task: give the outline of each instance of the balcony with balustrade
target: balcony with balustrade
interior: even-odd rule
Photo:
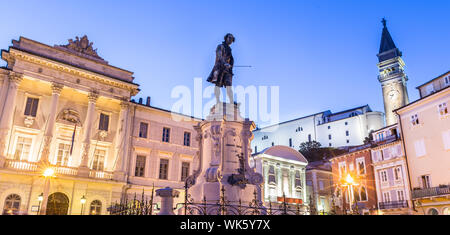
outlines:
[[[450,185],[441,185],[437,187],[423,188],[414,188],[412,194],[413,199],[426,198],[440,196],[450,196]]]
[[[404,201],[397,201],[383,202],[379,202],[379,209],[383,210],[386,209],[394,209],[407,208],[408,206],[408,205],[407,201],[403,200]]]
[[[20,172],[36,173],[40,174],[42,170],[40,169],[39,162],[33,162],[21,160],[6,159],[5,163],[4,168],[14,170]],[[78,176],[78,168],[74,167],[55,165],[51,165],[47,166],[54,169],[56,175],[67,176]],[[113,176],[113,172],[104,171],[100,171],[90,170],[89,174],[89,178],[107,180],[112,180]]]

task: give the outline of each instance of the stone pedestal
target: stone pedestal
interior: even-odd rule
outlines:
[[[167,188],[156,190],[156,195],[161,197],[161,208],[159,213],[157,214],[160,215],[172,215],[176,214],[173,211],[173,198],[179,196],[179,192],[169,187],[165,187]]]
[[[224,195],[226,199],[231,204],[237,205],[240,199],[243,205],[248,205],[254,198],[254,192],[256,191],[258,200],[261,200],[261,185],[263,181],[262,174],[256,173],[255,169],[249,167],[249,158],[251,154],[251,149],[250,142],[253,137],[252,131],[255,127],[253,122],[240,116],[239,104],[235,104],[219,103],[212,107],[210,113],[206,119],[195,127],[199,144],[199,168],[195,170],[194,174],[188,178],[189,193],[195,202],[200,202],[205,198],[208,203],[216,203],[220,198],[222,186],[224,189]]]

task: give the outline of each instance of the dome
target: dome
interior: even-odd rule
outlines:
[[[278,146],[273,146],[265,149],[259,153],[257,154],[264,154],[289,160],[298,161],[305,163],[308,163],[307,159],[298,151],[292,148],[286,146],[276,145]]]

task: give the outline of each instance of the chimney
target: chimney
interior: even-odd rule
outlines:
[[[151,100],[150,96],[147,96],[146,105],[147,106],[151,107],[150,106],[150,100]]]
[[[142,104],[143,100],[142,98],[139,98],[139,104]]]

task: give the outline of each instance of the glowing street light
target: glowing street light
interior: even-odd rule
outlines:
[[[341,179],[341,185],[344,187],[348,187],[348,194],[350,201],[350,209],[353,211],[351,204],[353,203],[354,199],[353,190],[353,186],[355,186],[359,185],[352,176],[351,176],[349,172],[345,178],[346,179]]]
[[[44,171],[43,176],[46,177],[54,177],[54,174],[55,172],[53,168],[48,168]]]
[[[48,200],[49,189],[50,185],[50,178],[55,177],[55,171],[53,168],[49,167],[44,170],[43,175],[45,179],[44,188],[44,192],[42,196],[42,208],[38,214],[45,214]]]

